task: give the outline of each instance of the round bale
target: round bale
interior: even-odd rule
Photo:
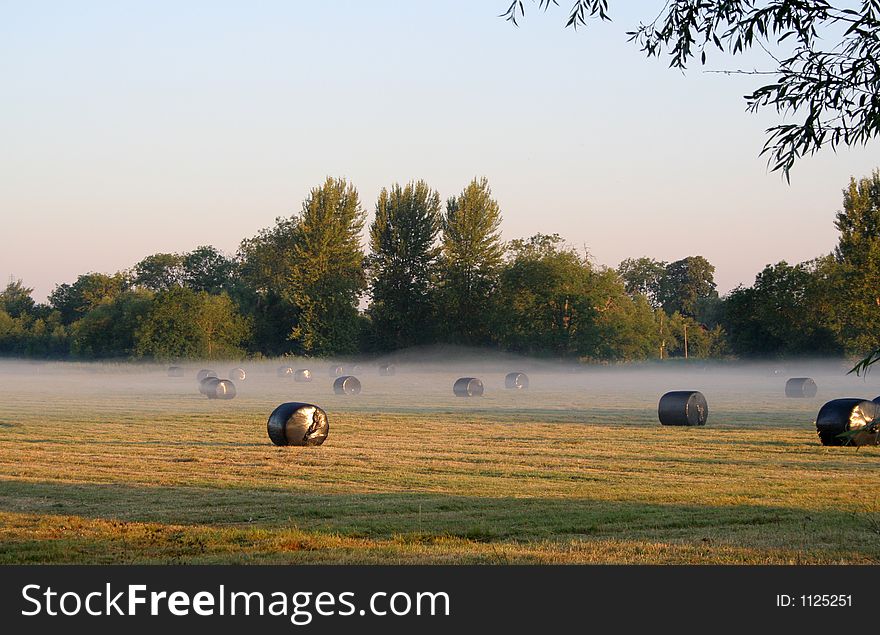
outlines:
[[[215,376],[206,377],[199,381],[199,392],[204,395],[210,395],[214,390],[215,385],[220,382],[220,379]]]
[[[294,445],[301,446],[321,445],[327,437],[329,432],[329,422],[325,411],[317,406],[311,404],[295,402],[280,404],[271,414],[268,420],[267,427],[269,437],[274,444],[280,446]]]
[[[168,377],[184,377],[184,369],[179,366],[172,366],[168,368],[167,373]]]
[[[216,383],[212,383],[207,389],[206,394],[209,399],[217,399],[226,400],[233,399],[236,395],[236,390],[233,382],[227,379],[219,379]]]
[[[361,383],[355,376],[340,376],[335,381],[333,387],[335,395],[356,395],[361,393]]]
[[[854,398],[842,398],[832,400],[824,404],[817,415],[816,422],[817,432],[821,442],[824,446],[867,445],[876,445],[878,441],[878,425],[877,421],[880,416],[880,403]]]
[[[708,407],[707,402],[703,394],[697,391],[672,391],[663,395],[659,401],[658,412],[659,419],[662,425],[683,426],[704,426],[708,417]]]
[[[229,371],[229,378],[236,381],[244,381],[247,375],[245,370],[241,368],[236,368]]]
[[[212,370],[208,369],[202,369],[196,374],[197,381],[201,381],[206,378],[212,377],[216,377],[218,376],[216,372]]]
[[[331,366],[329,369],[329,377],[339,377],[343,376],[345,372],[344,367],[340,366]]]
[[[294,369],[289,366],[280,366],[277,371],[277,377],[290,377],[294,375]]]
[[[394,365],[389,363],[390,364],[384,364],[379,366],[378,370],[380,376],[392,376],[396,374],[396,369]]]
[[[308,369],[297,369],[294,374],[294,380],[298,382],[303,382],[307,383],[312,381],[312,372]]]
[[[454,394],[459,397],[465,397],[482,396],[484,391],[483,383],[480,379],[471,377],[462,377],[455,382],[453,388]]]
[[[812,398],[816,396],[817,392],[817,386],[813,378],[802,377],[798,378],[789,378],[785,386],[785,395],[789,398]]]
[[[529,385],[529,378],[525,373],[517,372],[511,372],[505,376],[505,388],[510,389],[521,390],[528,389]]]

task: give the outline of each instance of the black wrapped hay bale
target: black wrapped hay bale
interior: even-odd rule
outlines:
[[[236,368],[229,371],[229,379],[237,381],[244,381],[247,375],[245,370],[241,368]]]
[[[708,417],[708,404],[703,394],[697,391],[672,391],[663,395],[659,401],[658,412],[659,419],[662,425],[683,426],[704,426]]]
[[[233,382],[227,379],[221,379],[216,382],[210,384],[206,390],[206,394],[209,399],[217,399],[226,400],[233,399],[236,395],[236,390]]]
[[[292,377],[294,374],[294,369],[289,366],[281,366],[277,371],[277,377]]]
[[[511,372],[505,376],[505,389],[514,389],[519,390],[528,389],[529,385],[529,379],[526,374],[518,372]]]
[[[204,395],[208,395],[214,391],[214,386],[221,381],[215,376],[210,376],[204,378],[199,381],[199,392]]]
[[[201,381],[206,378],[212,377],[216,377],[218,376],[216,372],[212,370],[208,369],[202,369],[196,374],[197,381]]]
[[[172,366],[168,368],[167,373],[168,377],[184,377],[184,369],[179,366]]]
[[[361,393],[361,383],[355,376],[340,376],[335,381],[333,387],[335,395],[356,395]]]
[[[455,395],[459,397],[465,397],[482,396],[484,391],[483,383],[480,379],[471,377],[464,377],[459,379],[454,383],[453,390]]]
[[[308,369],[297,369],[294,374],[294,380],[298,382],[312,382],[312,372]]]
[[[877,445],[880,435],[878,431],[878,417],[880,417],[880,403],[854,398],[843,398],[832,400],[824,404],[817,415],[816,424],[817,432],[823,446],[846,446]]]
[[[333,366],[329,368],[329,377],[340,377],[344,375],[345,371],[344,367],[340,366]]]
[[[384,364],[379,366],[379,376],[392,376],[396,374],[396,367],[392,364]]]
[[[274,444],[280,446],[294,445],[301,446],[321,445],[327,437],[329,432],[329,423],[325,410],[311,404],[295,402],[280,404],[271,414],[268,420],[267,427],[269,437]]]
[[[812,398],[816,396],[817,392],[817,386],[814,380],[805,376],[800,378],[791,378],[786,382],[785,389],[785,396],[791,398]]]

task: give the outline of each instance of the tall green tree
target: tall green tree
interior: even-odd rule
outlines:
[[[436,263],[439,250],[436,243],[441,224],[441,202],[439,193],[420,180],[403,185],[395,184],[381,191],[377,200],[375,218],[369,229],[371,254],[368,259],[370,278],[371,303],[368,312],[371,322],[371,338],[373,345],[382,350],[392,350],[429,342],[434,336],[434,288],[436,280]]]
[[[631,296],[640,295],[644,296],[655,309],[661,306],[662,285],[666,274],[668,263],[645,257],[638,258],[627,258],[620,263],[617,270],[623,281],[626,290]]]
[[[225,256],[213,246],[199,246],[194,250],[183,255],[181,262],[181,283],[194,291],[203,291],[213,294],[218,294],[222,291],[230,291],[233,285],[235,270],[235,264],[233,260]]]
[[[473,345],[484,345],[494,341],[493,323],[496,318],[496,293],[504,254],[504,246],[500,237],[501,212],[498,203],[492,198],[488,180],[484,177],[471,181],[458,196],[449,199],[442,221],[442,235],[440,264],[441,282],[439,291],[440,303],[438,320],[442,325],[446,338],[452,342]]]
[[[852,178],[849,185],[843,192],[843,209],[836,214],[835,225],[840,232],[839,241],[835,251],[836,266],[832,275],[836,279],[833,291],[836,300],[835,320],[839,338],[849,352],[858,353],[877,347],[880,334],[880,170],[875,170],[872,175],[858,180]]]
[[[548,354],[558,357],[586,355],[591,353],[597,336],[596,313],[591,295],[592,272],[589,262],[574,250],[564,246],[561,236],[538,234],[526,240],[513,240],[508,247],[508,261],[501,274],[500,293],[505,310],[499,320],[498,337],[507,350],[530,354]]]
[[[289,335],[306,354],[323,355],[345,354],[357,351],[361,330],[361,323],[358,313],[358,300],[366,285],[361,235],[365,222],[365,213],[360,203],[357,190],[344,179],[327,178],[323,185],[312,189],[295,224],[294,239],[290,256],[293,265],[288,272],[284,296],[297,310],[297,322]]]
[[[21,279],[10,281],[2,292],[0,292],[0,308],[13,318],[18,318],[27,315],[34,309],[35,303],[32,297],[33,289],[24,286]]]
[[[670,315],[676,312],[691,318],[697,317],[700,301],[707,298],[717,297],[714,275],[715,268],[703,256],[692,256],[670,263],[666,268],[666,272],[661,284],[660,293],[660,299],[663,309]]]
[[[183,258],[180,254],[164,253],[158,253],[146,257],[137,263],[133,270],[133,281],[136,286],[155,292],[167,291],[183,283]]]

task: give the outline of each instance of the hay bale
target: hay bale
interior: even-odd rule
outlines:
[[[798,378],[791,378],[786,382],[785,389],[785,396],[791,398],[812,398],[816,396],[817,392],[817,385],[813,379],[804,377]]]
[[[505,380],[505,388],[508,389],[521,390],[528,389],[529,385],[529,378],[525,373],[517,372],[511,372],[506,375]]]
[[[277,371],[277,377],[292,377],[294,374],[294,369],[289,366],[280,366]]]
[[[483,383],[480,379],[471,377],[462,377],[455,381],[453,388],[454,394],[459,397],[465,397],[482,396],[484,391]]]
[[[329,423],[325,411],[317,406],[311,404],[295,402],[280,404],[271,414],[268,420],[267,427],[269,437],[274,444],[280,446],[294,445],[301,446],[321,445],[327,437],[329,432]]]
[[[236,395],[236,390],[233,382],[227,379],[219,379],[216,383],[212,383],[207,390],[206,394],[209,399],[217,399],[226,400],[233,399]]]
[[[312,374],[311,370],[307,369],[297,369],[294,374],[294,380],[297,382],[307,383],[312,381]]]
[[[708,404],[703,394],[697,391],[673,391],[665,394],[660,399],[658,409],[658,416],[662,425],[681,426],[704,426],[708,417]]]
[[[344,367],[340,366],[331,366],[329,369],[329,377],[339,377],[344,375],[345,371]]]
[[[241,368],[236,368],[229,371],[229,378],[236,381],[243,381],[246,379],[247,375],[245,370]]]
[[[396,367],[392,364],[384,364],[379,366],[378,370],[380,376],[392,376],[396,374]]]
[[[185,375],[184,368],[177,366],[172,366],[168,368],[167,373],[168,377],[182,377]]]
[[[214,391],[214,386],[221,381],[216,376],[210,377],[211,376],[203,378],[199,382],[199,392],[203,395],[208,395]]]
[[[208,369],[202,369],[196,374],[197,381],[201,381],[206,378],[213,377],[219,377],[215,371]]]
[[[356,395],[361,393],[361,382],[356,377],[348,375],[350,376],[341,376],[336,379],[333,386],[334,393],[338,395]]]
[[[877,445],[880,441],[880,427],[877,422],[880,417],[880,403],[854,398],[833,399],[824,404],[817,415],[816,422],[817,433],[823,446],[848,446]]]

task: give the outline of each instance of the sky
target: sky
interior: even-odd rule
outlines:
[[[380,188],[423,178],[445,198],[457,194],[474,176],[486,176],[502,209],[504,239],[559,232],[571,245],[588,250],[597,265],[616,266],[623,258],[644,256],[669,261],[700,254],[714,264],[720,293],[751,282],[766,263],[804,261],[831,251],[838,238],[832,222],[850,177],[866,176],[880,165],[880,145],[824,152],[798,163],[789,185],[758,156],[774,113],[747,114],[743,96],[758,85],[754,77],[668,70],[666,60],[645,59],[624,33],[656,13],[662,2],[611,2],[613,23],[593,23],[577,32],[564,28],[567,0],[546,14],[529,7],[519,29],[500,19],[507,0],[239,1],[0,1],[0,282],[21,278],[40,301],[57,285],[90,271],[113,273],[157,252],[183,252],[209,243],[232,255],[242,239],[299,210],[310,189],[332,174],[352,180],[370,217]],[[710,60],[711,68],[740,68],[734,59]]]

